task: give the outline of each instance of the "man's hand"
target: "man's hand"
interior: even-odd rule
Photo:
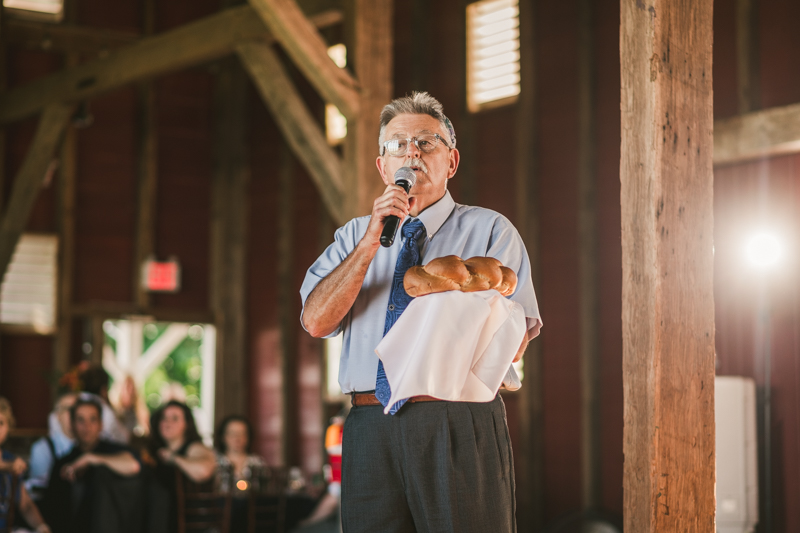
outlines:
[[[529,342],[529,335],[527,331],[526,331],[523,337],[522,342],[513,360],[514,363],[518,362],[522,357]]]
[[[394,215],[403,220],[409,213],[411,201],[406,193],[401,187],[392,184],[387,186],[383,194],[374,201],[372,213],[369,224],[364,236],[347,258],[316,286],[309,296],[304,307],[303,320],[306,330],[314,337],[323,337],[334,331],[349,311],[358,295],[370,264],[381,245],[380,240],[386,217]]]
[[[399,186],[392,184],[386,187],[383,194],[374,201],[371,217],[367,230],[362,240],[363,244],[376,248],[380,245],[380,237],[384,227],[386,218],[391,215],[397,216],[402,222],[409,213],[410,205],[408,194]]]
[[[75,482],[78,473],[72,465],[73,464],[68,464],[63,466],[60,472],[61,477],[65,480],[71,482]]]
[[[84,454],[75,461],[62,467],[61,474],[62,478],[72,482],[90,466],[95,465],[102,464],[102,461],[100,457],[91,453]]]

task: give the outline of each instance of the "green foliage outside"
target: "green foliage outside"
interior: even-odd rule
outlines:
[[[200,407],[202,367],[202,357],[201,352],[203,337],[203,331],[202,326],[196,325],[190,328],[188,335],[150,375],[145,382],[143,395],[148,407],[152,411],[170,399],[178,399],[184,401],[192,408]],[[144,353],[161,336],[170,324],[165,322],[147,323],[144,328],[143,339],[143,349]],[[106,343],[116,351],[116,342],[106,333]]]

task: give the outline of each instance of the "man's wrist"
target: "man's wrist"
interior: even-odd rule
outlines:
[[[381,245],[379,241],[371,242],[367,241],[367,236],[365,235],[357,244],[354,252],[355,258],[366,261],[367,265],[371,262]]]

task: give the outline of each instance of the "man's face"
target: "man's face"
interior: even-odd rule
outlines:
[[[393,185],[395,172],[409,161],[416,159],[422,161],[422,165],[411,165],[417,179],[409,194],[410,198],[410,213],[414,217],[444,196],[447,187],[447,182],[456,172],[459,160],[458,150],[448,148],[441,141],[433,152],[424,153],[418,149],[414,143],[409,143],[406,154],[396,157],[385,154],[377,159],[376,163],[384,183]],[[384,141],[395,138],[413,138],[423,134],[437,133],[450,145],[449,134],[443,131],[440,122],[432,116],[423,114],[402,114],[397,116],[388,123],[385,130]]]
[[[82,448],[91,449],[98,442],[100,434],[102,430],[102,421],[97,409],[91,405],[82,405],[77,408],[73,422],[73,431],[78,442]]]

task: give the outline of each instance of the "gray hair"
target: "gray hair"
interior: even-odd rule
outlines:
[[[426,92],[414,92],[409,96],[405,96],[394,100],[385,106],[380,115],[379,151],[382,151],[386,127],[390,121],[399,115],[404,114],[425,114],[431,116],[439,121],[442,129],[445,134],[445,140],[449,142],[450,148],[456,148],[456,137],[451,121],[444,115],[442,104],[435,98]]]

